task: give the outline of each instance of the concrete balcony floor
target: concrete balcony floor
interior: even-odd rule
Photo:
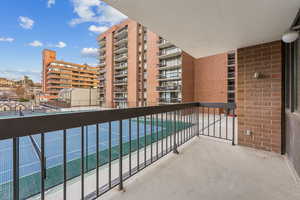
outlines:
[[[196,137],[179,148],[180,154],[178,155],[171,153],[128,180],[124,183],[125,191],[123,192],[114,189],[100,197],[99,199],[121,200],[142,200],[165,199],[180,200],[187,199],[196,200],[200,199],[207,200],[300,200],[300,183],[284,156],[239,146],[232,146],[229,144],[204,137],[196,138]]]

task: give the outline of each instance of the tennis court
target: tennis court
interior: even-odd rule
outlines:
[[[39,193],[40,189],[40,180],[41,176],[40,161],[36,150],[29,137],[22,137],[20,140],[20,166],[19,170],[20,176],[19,185],[20,183],[20,198],[25,198],[33,195]],[[45,183],[47,189],[62,183],[63,179],[63,131],[53,131],[45,134],[45,142],[46,170],[47,176]],[[152,139],[151,136],[151,126],[149,117],[144,122],[144,118],[140,118],[138,127],[136,118],[131,120],[131,139],[133,151],[137,149],[137,131],[139,127],[139,131],[140,149],[144,146],[146,140],[146,145],[156,141],[157,138],[161,138],[171,134],[172,130],[172,121],[160,120],[156,122],[155,118],[152,123]],[[0,144],[0,199],[11,199],[12,189],[12,168],[13,164],[12,159],[12,140],[2,140]],[[80,175],[81,171],[81,128],[67,129],[67,178],[71,179]],[[95,169],[96,165],[96,125],[92,125],[84,127],[84,148],[85,170],[88,171]],[[104,165],[108,162],[109,130],[109,123],[99,124],[99,135],[100,165]],[[111,128],[112,160],[118,159],[119,153],[119,121],[111,122]],[[129,120],[123,120],[122,124],[123,140],[123,152],[125,156],[129,153]],[[176,126],[179,131],[190,125],[178,121]],[[41,139],[40,135],[34,135],[33,138],[37,145],[40,146]],[[163,129],[161,125],[163,122]]]

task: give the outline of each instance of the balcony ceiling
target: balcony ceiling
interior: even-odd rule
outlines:
[[[243,47],[276,40],[280,40],[281,36],[290,26],[297,13],[300,6],[300,0],[103,0],[107,3],[119,10],[130,18],[134,19],[179,47],[196,58],[212,55]]]

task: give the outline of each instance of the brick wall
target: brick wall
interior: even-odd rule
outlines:
[[[281,99],[282,91],[282,62],[281,41],[269,43],[238,49],[237,53],[238,59],[237,107],[238,121],[238,140],[239,144],[259,149],[276,152],[281,152],[281,137],[282,103]],[[253,78],[254,72],[258,72],[262,73],[262,78],[258,79]],[[248,136],[244,134],[246,130],[251,130],[252,134]]]
[[[185,52],[183,52],[182,55],[182,102],[186,103],[187,102],[193,102],[194,100],[194,63],[195,59],[191,56]]]
[[[224,54],[220,54],[196,59],[195,62],[195,69],[194,78],[195,82],[194,91],[194,100],[201,102],[222,102],[227,103],[227,53],[222,53]]]

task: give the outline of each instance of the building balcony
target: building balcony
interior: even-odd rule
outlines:
[[[158,99],[159,103],[172,104],[177,103],[181,103],[182,99],[180,98],[160,98]]]
[[[126,71],[116,72],[115,72],[114,76],[118,78],[125,77],[127,77],[128,73],[127,74],[127,69]]]
[[[158,42],[158,45],[160,49],[161,49],[173,46],[173,44],[166,40],[162,39],[161,38]]]
[[[179,72],[178,74],[172,75],[160,75],[162,74],[158,75],[157,74],[157,79],[161,81],[177,80],[179,80],[181,79],[181,75]]]
[[[124,64],[120,65],[119,66],[118,64],[114,66],[115,71],[116,70],[121,70],[129,68],[128,67],[127,63],[125,66]]]
[[[128,55],[126,54],[121,54],[114,57],[115,62],[119,62],[126,61],[128,59]]]
[[[99,76],[99,80],[102,81],[106,80],[105,79],[105,77],[106,76],[103,75]]]
[[[99,47],[99,52],[100,54],[104,54],[106,52],[106,48],[105,47],[101,47],[100,49]]]
[[[121,54],[127,52],[128,51],[128,47],[126,46],[122,46],[117,48],[116,48],[114,52],[117,54]]]
[[[101,39],[98,43],[100,47],[100,48],[104,48],[106,45],[106,39],[102,40]]]
[[[114,45],[117,46],[125,44],[128,42],[128,38],[124,38],[120,40],[114,42]]]
[[[99,58],[104,60],[106,56],[105,54],[100,54]]]
[[[103,74],[106,73],[106,69],[101,69],[99,72],[99,74]]]
[[[94,199],[98,198],[115,200],[124,199],[136,200],[169,199],[179,200],[186,199],[205,199],[210,200],[221,199],[240,200],[242,195],[247,195],[251,199],[278,199],[295,200],[300,198],[299,185],[295,184],[295,180],[290,170],[282,156],[267,152],[254,150],[247,147],[236,146],[237,121],[235,115],[228,115],[220,110],[231,110],[234,114],[235,104],[217,103],[186,103],[181,104],[134,108],[105,110],[101,111],[43,114],[29,115],[25,117],[17,116],[0,119],[0,127],[3,132],[0,138],[9,152],[6,156],[1,158],[4,163],[11,163],[0,169],[0,173],[6,173],[6,189],[13,189],[10,195],[17,199],[38,199],[41,195],[47,199],[59,199],[65,195],[70,199]],[[115,102],[127,102],[127,97],[115,97]],[[126,188],[126,192],[120,192],[113,187]],[[0,195],[7,195],[7,190],[1,190]],[[22,162],[26,154],[26,165]],[[151,123],[151,129],[146,128]],[[34,164],[38,168],[31,168]],[[50,187],[45,183],[52,183]],[[98,99],[103,102],[104,98]]]
[[[123,28],[125,29],[120,29],[122,30],[118,31],[114,34],[114,38],[116,39],[121,38],[128,35],[128,29],[127,28]]]
[[[181,86],[158,86],[157,89],[157,91],[165,92],[168,91],[181,91]]]
[[[127,97],[114,97],[114,102],[127,102]]]
[[[159,55],[159,59],[166,59],[179,56],[182,54],[182,51],[179,49],[175,51],[164,52],[160,52]]]
[[[104,62],[100,62],[99,65],[101,67],[103,67],[107,64]]]
[[[127,85],[127,80],[115,80],[114,83],[114,85]]]
[[[158,68],[158,70],[163,71],[161,70],[166,70],[177,69],[182,67],[182,66],[181,62],[180,64],[172,65],[161,64],[157,64]]]

